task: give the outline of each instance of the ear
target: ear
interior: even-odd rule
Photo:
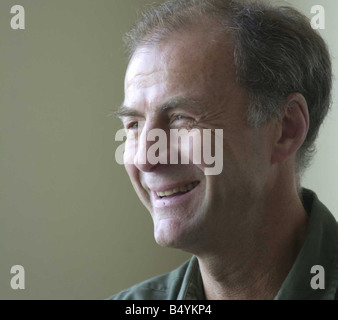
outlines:
[[[271,158],[271,163],[283,162],[296,153],[303,143],[308,132],[309,126],[309,114],[306,100],[305,100],[304,96],[299,93],[292,93],[287,99],[281,116],[278,125],[279,130],[276,138]]]

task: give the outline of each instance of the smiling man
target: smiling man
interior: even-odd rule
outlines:
[[[264,2],[213,0],[172,0],[147,12],[128,35],[127,39],[131,54],[125,80],[125,101],[117,114],[123,122],[127,135],[124,157],[125,166],[137,194],[153,217],[155,242],[163,246],[177,248],[194,254],[191,260],[172,272],[143,282],[112,297],[118,299],[332,299],[337,295],[338,279],[338,228],[335,219],[312,191],[301,188],[301,175],[308,164],[319,128],[329,108],[332,76],[330,58],[324,41],[311,27],[308,20],[292,8],[272,6]],[[154,128],[166,133],[166,159],[170,159],[170,134],[174,129],[193,132],[186,147],[179,146],[178,153],[192,154],[194,150],[210,149],[215,153],[221,146],[222,170],[217,174],[206,174],[210,164],[205,161],[184,163],[162,162],[157,163],[148,158],[148,150],[153,147],[156,139],[150,139],[149,134]],[[310,271],[315,264],[324,268],[324,289],[311,286],[313,275]],[[202,133],[209,129],[215,139],[210,145],[193,136]],[[216,144],[216,130],[222,131],[222,144]]]

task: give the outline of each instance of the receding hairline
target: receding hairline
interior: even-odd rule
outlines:
[[[231,27],[224,21],[231,16],[222,17],[213,13],[205,12],[200,11],[198,7],[194,7],[188,12],[181,12],[182,16],[188,18],[188,19],[172,28],[168,28],[166,22],[149,28],[148,32],[144,34],[135,41],[129,41],[128,39],[134,36],[128,36],[129,32],[125,35],[124,40],[126,46],[129,54],[129,61],[137,50],[143,47],[150,47],[157,44],[169,41],[178,35],[190,32],[204,31],[207,32],[210,37],[217,38],[223,37],[223,40],[235,46],[235,37],[230,33]]]
[[[134,51],[131,56],[129,61],[130,63],[131,58],[137,55],[137,54],[146,52],[146,50],[150,50],[157,46],[165,45],[169,45],[177,41],[186,44],[188,38],[193,39],[192,37],[196,35],[197,36],[195,40],[196,45],[202,45],[206,49],[214,45],[220,45],[219,49],[224,49],[230,53],[232,57],[234,56],[235,44],[236,46],[235,38],[230,34],[223,30],[221,24],[206,17],[205,23],[192,22],[177,30],[172,31],[160,38],[156,37],[156,33],[152,33],[146,36],[146,38],[136,46]],[[200,43],[201,39],[205,42]]]

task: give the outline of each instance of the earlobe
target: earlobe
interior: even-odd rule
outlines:
[[[295,93],[290,95],[287,99],[283,109],[283,113],[280,118],[278,135],[275,142],[271,159],[271,163],[276,163],[283,162],[294,155],[304,142],[309,128],[309,116],[307,103],[303,95],[299,93]]]

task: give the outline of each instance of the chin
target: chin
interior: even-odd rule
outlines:
[[[154,230],[154,237],[157,244],[163,247],[174,248],[184,250],[186,251],[193,241],[191,237],[193,233],[182,227],[182,223],[171,221],[160,221],[155,225]]]

